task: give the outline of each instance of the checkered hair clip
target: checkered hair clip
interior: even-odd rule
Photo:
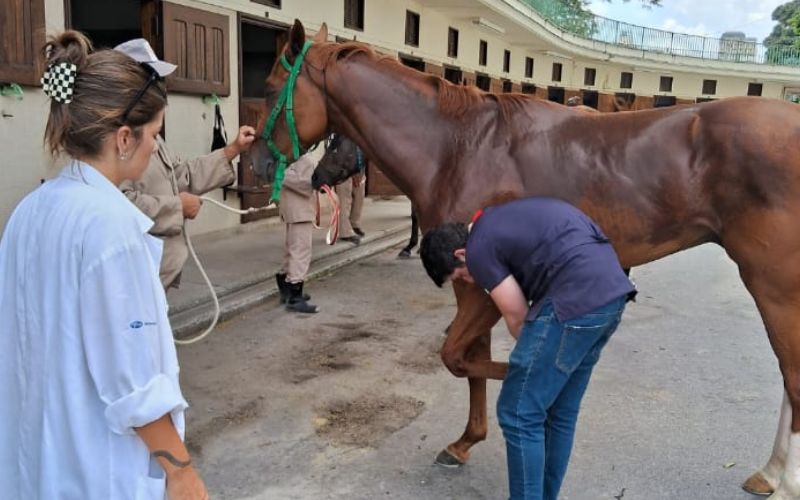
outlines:
[[[71,102],[74,90],[74,86],[77,72],[77,67],[74,63],[61,62],[48,66],[41,79],[44,93],[49,97],[57,102],[67,104]]]

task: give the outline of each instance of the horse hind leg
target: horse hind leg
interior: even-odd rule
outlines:
[[[742,484],[742,488],[751,494],[767,496],[773,493],[778,487],[785,468],[789,445],[789,439],[791,432],[792,410],[788,395],[784,392],[778,426],[772,453],[766,465],[754,473]]]
[[[787,232],[776,236],[760,234],[761,228],[790,227],[772,220],[769,224],[749,225],[747,231],[737,231],[736,234],[743,235],[744,240],[727,242],[726,247],[729,254],[739,266],[741,277],[754,299],[763,319],[771,345],[777,357],[784,382],[785,395],[771,457],[765,466],[746,480],[743,486],[746,490],[757,494],[770,495],[769,500],[800,500],[800,262],[796,257],[800,244],[800,233]],[[753,241],[770,243],[766,245],[753,245]]]

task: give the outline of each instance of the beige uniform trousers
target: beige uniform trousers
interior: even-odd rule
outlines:
[[[365,194],[365,184],[363,174],[359,173],[334,187],[339,199],[340,207],[340,237],[350,237],[355,236],[354,227],[360,228],[362,211]],[[358,186],[354,186],[353,183],[358,183]]]
[[[284,250],[284,259],[282,268],[282,272],[286,274],[286,281],[290,283],[296,283],[305,281],[310,266],[312,255],[312,242],[313,226],[312,222],[286,223],[286,234]]]

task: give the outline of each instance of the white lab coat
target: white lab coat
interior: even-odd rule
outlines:
[[[59,175],[26,196],[12,214],[0,244],[0,494],[1,498],[32,500],[78,499],[83,500],[164,499],[165,474],[134,430],[168,413],[183,437],[185,401],[179,387],[177,358],[167,314],[166,298],[158,277],[161,241],[147,234],[152,224],[111,182],[89,165],[75,161]]]

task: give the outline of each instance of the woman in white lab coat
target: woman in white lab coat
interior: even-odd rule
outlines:
[[[0,467],[0,497],[15,499],[148,499],[207,498],[206,490],[182,441],[186,403],[179,387],[177,359],[166,311],[166,299],[158,277],[160,242],[146,233],[153,223],[133,206],[117,188],[123,180],[136,180],[148,165],[163,118],[167,95],[160,75],[170,69],[153,57],[152,63],[139,63],[121,52],[107,50],[92,52],[89,42],[78,32],[67,32],[50,42],[42,89],[51,100],[45,135],[51,154],[71,157],[59,175],[23,198],[9,220],[0,244]],[[144,40],[140,50],[153,52]]]

